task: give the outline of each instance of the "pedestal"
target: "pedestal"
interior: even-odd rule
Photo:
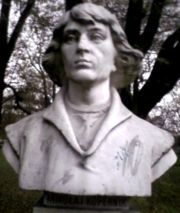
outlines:
[[[33,209],[33,213],[140,213],[140,212],[133,208],[129,203],[129,199],[126,197],[122,197],[110,196],[112,197],[104,196],[76,196],[60,194],[57,194],[46,192],[45,191],[44,195]]]

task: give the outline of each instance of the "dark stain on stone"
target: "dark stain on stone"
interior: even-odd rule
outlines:
[[[62,182],[63,185],[67,184],[73,177],[75,175],[71,174],[71,171],[66,171],[64,175],[60,180],[59,182]]]

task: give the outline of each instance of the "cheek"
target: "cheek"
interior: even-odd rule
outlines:
[[[99,59],[98,63],[99,61],[98,68],[99,72],[106,76],[110,74],[112,72],[116,70],[115,61],[115,53],[114,49],[111,49],[111,47],[109,48],[103,48],[103,50],[101,52],[101,56],[97,58]]]
[[[113,44],[111,43],[105,43],[99,50],[100,54],[99,55],[101,54],[101,61],[104,61],[106,65],[108,63],[113,63],[114,65],[115,58],[117,54],[117,52]]]
[[[107,67],[111,66],[110,67],[115,64],[115,56],[113,54],[109,54],[109,51],[108,50],[104,52],[101,57],[100,62],[102,66],[109,66]]]
[[[74,47],[72,46],[65,46],[63,47],[62,45],[61,52],[63,58],[65,58],[63,59],[67,61],[72,60],[72,59],[74,56]]]
[[[105,60],[109,65],[110,66],[114,66],[115,64],[115,59],[117,54],[115,48],[114,47],[110,47],[105,53],[105,57],[104,55]]]
[[[70,66],[70,64],[72,63],[73,55],[72,57],[72,52],[67,50],[68,49],[64,50],[62,48],[61,54],[63,63],[65,67]]]

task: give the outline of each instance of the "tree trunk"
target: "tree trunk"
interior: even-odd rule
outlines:
[[[2,3],[1,9],[0,26],[0,74],[0,125],[2,121],[2,110],[3,98],[4,84],[4,80],[6,68],[9,60],[13,52],[18,38],[22,30],[22,28],[33,6],[34,6],[35,0],[28,0],[26,6],[22,12],[20,17],[9,39],[8,38],[8,29],[9,19],[9,15],[11,4],[11,0],[3,0]]]
[[[138,110],[137,114],[142,117],[146,117],[149,111],[160,101],[162,97],[170,91],[174,86],[180,77],[179,66],[180,68],[180,58],[179,60],[180,52],[180,28],[173,33],[173,34],[169,36],[162,46],[162,47],[159,53],[153,69],[151,74],[145,85],[143,87],[139,92],[138,95]]]

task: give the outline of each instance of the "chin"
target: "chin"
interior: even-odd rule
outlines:
[[[80,70],[82,71],[79,71],[75,73],[73,73],[73,75],[67,77],[73,81],[81,83],[88,82],[86,83],[90,82],[89,83],[96,81],[96,79],[97,79],[95,74],[94,73],[94,72],[87,70],[89,71],[85,70]]]
[[[96,82],[96,80],[88,78],[71,78],[72,81],[77,83],[80,84],[92,84]]]

